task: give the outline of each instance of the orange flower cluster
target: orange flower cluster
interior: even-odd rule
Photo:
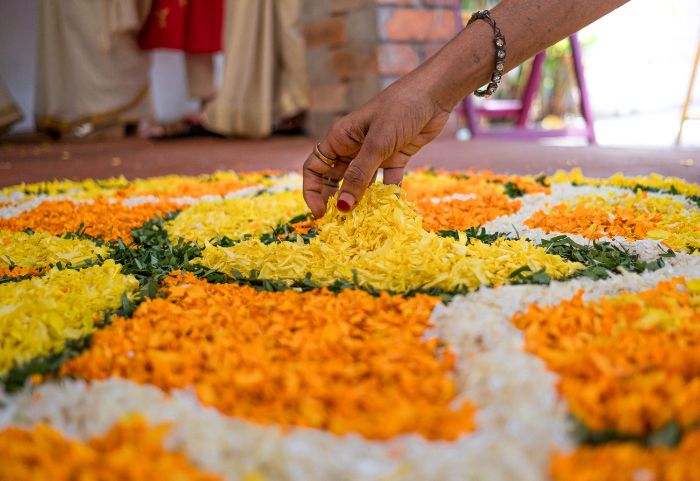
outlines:
[[[659,283],[656,288],[636,294],[624,294],[595,301],[584,301],[581,293],[555,306],[531,305],[526,312],[514,315],[512,322],[524,331],[527,349],[544,359],[550,369],[560,375],[560,389],[573,413],[585,422],[589,428],[597,431],[610,430],[636,435],[647,435],[673,420],[688,428],[700,420],[700,280],[685,281],[681,278]]]
[[[59,432],[44,424],[39,424],[30,431],[12,427],[0,431],[0,479],[16,481],[121,481],[165,479],[183,481],[218,481],[219,477],[202,471],[193,465],[180,453],[167,452],[161,444],[169,426],[149,427],[143,418],[138,417],[124,420],[113,427],[106,435],[93,438],[87,443],[67,439]]]
[[[531,228],[540,228],[547,232],[563,232],[582,235],[591,239],[598,239],[604,236],[609,237],[621,236],[633,240],[646,238],[648,233],[655,228],[662,217],[658,214],[641,216],[634,208],[627,206],[618,206],[612,205],[604,206],[581,203],[574,205],[563,203],[552,207],[549,212],[542,210],[536,212],[524,223]]]
[[[143,196],[150,195],[158,197],[186,197],[199,198],[209,195],[224,195],[248,187],[258,185],[267,176],[274,176],[279,175],[280,171],[270,170],[264,170],[249,174],[241,174],[219,173],[212,175],[210,179],[205,176],[194,177],[174,176],[159,177],[151,179],[139,179],[131,183],[128,187],[117,190],[114,195],[118,197]]]
[[[686,435],[678,447],[671,449],[664,447],[645,448],[635,443],[614,443],[598,447],[583,447],[568,455],[556,454],[551,462],[551,476],[556,481],[700,481],[700,430]]]
[[[312,219],[314,218],[302,221],[292,224],[295,234],[308,234],[312,228],[318,228],[319,224],[319,219]]]
[[[520,200],[511,200],[503,194],[498,193],[494,188],[483,188],[474,198],[464,200],[454,199],[435,203],[428,199],[422,199],[417,202],[416,210],[423,216],[423,228],[428,231],[437,232],[441,230],[463,230],[481,225],[503,215],[508,215],[517,211],[521,205]]]
[[[504,192],[503,184],[511,182],[526,194],[541,193],[549,193],[550,189],[540,184],[530,177],[498,175],[487,170],[478,172],[464,171],[449,172],[441,170],[437,171],[418,170],[412,172],[404,178],[401,186],[407,193],[409,200],[418,200],[428,198],[449,196],[455,194],[478,193],[485,187],[497,188],[500,193]]]
[[[457,393],[452,376],[454,355],[436,340],[422,339],[437,299],[422,294],[409,299],[383,294],[376,298],[362,291],[346,290],[336,295],[324,289],[304,293],[258,291],[246,286],[208,283],[186,273],[180,283],[171,278],[168,297],[143,302],[131,319],[117,319],[110,326],[95,333],[90,351],[64,365],[63,373],[90,379],[104,379],[115,375],[167,389],[193,386],[201,401],[227,414],[266,424],[309,426],[340,434],[356,432],[373,439],[386,439],[401,433],[418,432],[430,439],[453,439],[473,429],[473,406],[466,402],[456,409],[450,406]]]
[[[5,278],[16,278],[26,276],[26,275],[37,276],[42,274],[42,271],[39,269],[31,267],[22,267],[16,266],[12,268],[6,267],[0,267],[0,279]]]
[[[121,202],[112,203],[104,199],[96,199],[90,203],[84,203],[80,204],[65,200],[55,201],[45,201],[33,209],[22,213],[18,216],[6,219],[0,219],[0,229],[7,229],[17,231],[23,230],[28,228],[37,232],[47,232],[58,235],[78,230],[81,224],[85,227],[85,233],[94,236],[104,235],[105,239],[115,239],[120,238],[127,243],[132,240],[131,230],[139,227],[147,221],[157,215],[164,216],[169,212],[181,209],[176,204],[166,201],[160,201],[156,203],[144,203],[132,207],[124,206]]]

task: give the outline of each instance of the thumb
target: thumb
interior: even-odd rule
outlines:
[[[354,208],[371,182],[375,173],[384,160],[393,153],[393,146],[390,141],[391,136],[379,131],[369,130],[356,157],[350,162],[343,176],[343,181],[337,203],[338,209],[343,212],[348,212]]]

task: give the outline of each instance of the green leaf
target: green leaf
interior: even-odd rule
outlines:
[[[646,442],[647,446],[660,446],[673,447],[677,445],[682,437],[683,431],[681,427],[674,421],[671,421],[654,433],[647,437]]]
[[[504,189],[507,196],[511,198],[515,198],[524,196],[527,193],[521,189],[518,185],[513,182],[509,181],[504,184]]]

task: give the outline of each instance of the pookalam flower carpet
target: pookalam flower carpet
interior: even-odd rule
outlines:
[[[211,175],[48,182],[0,189],[0,480],[115,480],[138,479],[215,480],[695,480],[700,472],[700,185],[662,176],[589,178],[577,170],[539,177],[421,170],[408,174],[401,187],[374,183],[351,213],[340,213],[331,197],[325,217],[315,220],[304,205],[299,174],[267,171],[252,173],[219,172]]]

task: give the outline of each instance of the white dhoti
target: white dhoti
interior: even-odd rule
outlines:
[[[151,115],[152,110],[149,90],[150,56],[138,48],[136,34],[148,10],[149,2],[136,0],[43,0],[40,5],[38,66],[35,110],[37,130],[65,133],[80,127],[88,130],[142,119]]]
[[[225,7],[225,18],[223,46],[225,57],[224,71],[222,85],[215,99],[208,104],[204,112],[204,126],[209,130],[225,135],[259,138],[270,135],[275,119],[290,117],[308,108],[309,100],[304,41],[298,27],[300,0],[227,0]]]

